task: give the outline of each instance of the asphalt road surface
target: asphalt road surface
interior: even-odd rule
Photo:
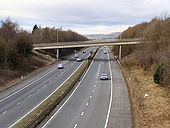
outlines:
[[[84,76],[76,88],[70,96],[66,101],[57,111],[45,124],[42,128],[103,128],[107,126],[108,117],[111,103],[112,88],[111,79],[107,80],[100,80],[100,75],[103,73],[107,73],[109,77],[110,78],[111,78],[110,69],[110,65],[109,61],[108,54],[104,54],[104,49],[107,51],[109,49],[103,47],[101,48],[100,48],[95,57],[89,69]]]
[[[76,62],[74,59],[74,55],[71,55],[68,60],[65,60],[57,63],[51,66],[45,70],[39,73],[20,83],[11,88],[8,89],[0,93],[0,128],[6,128],[10,127],[22,118],[32,110],[45,99],[55,90],[81,65],[82,62]],[[77,53],[81,59],[85,59],[86,58],[90,55],[90,51],[96,49],[94,48],[89,48],[86,53],[83,53],[83,50]],[[64,69],[57,69],[57,65],[61,62],[64,66]]]

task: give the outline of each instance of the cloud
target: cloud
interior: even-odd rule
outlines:
[[[6,17],[10,16],[12,19],[17,20],[20,25],[25,26],[32,26],[35,24],[40,24],[43,26],[56,26],[54,27],[64,26],[70,28],[77,28],[77,32],[82,31],[83,26],[85,30],[89,30],[89,33],[91,33],[89,28],[93,28],[97,30],[99,25],[103,29],[104,33],[108,27],[109,32],[109,28],[114,26],[123,25],[121,26],[133,25],[143,21],[148,21],[155,16],[159,16],[164,11],[170,12],[169,0],[54,0],[31,0],[27,1],[21,0],[11,0],[3,1],[5,0],[0,0],[1,5],[0,12],[0,19],[4,19]]]

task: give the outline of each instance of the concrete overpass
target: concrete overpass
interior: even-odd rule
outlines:
[[[121,59],[121,47],[122,45],[133,44],[137,44],[141,43],[141,40],[139,39],[120,39],[122,40],[114,39],[104,39],[100,40],[96,40],[84,41],[66,42],[61,42],[55,43],[57,42],[51,43],[45,43],[37,44],[33,44],[33,48],[34,50],[49,49],[57,49],[57,55],[58,54],[59,56],[59,51],[58,49],[63,48],[68,48],[83,47],[101,46],[111,46],[115,45],[116,47],[116,45],[120,46],[119,49],[119,59]]]
[[[140,40],[138,39],[130,39],[122,40],[124,39],[120,40],[114,39],[112,40],[97,40],[83,41],[67,42],[61,42],[55,43],[57,42],[51,43],[45,43],[37,44],[33,44],[33,48],[34,50],[45,49],[51,49],[66,48],[82,47],[100,46],[103,46],[118,45],[132,44],[136,44],[140,43]]]

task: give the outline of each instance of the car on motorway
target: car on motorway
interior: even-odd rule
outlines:
[[[81,59],[79,58],[77,58],[77,62],[81,62]]]
[[[76,53],[74,57],[77,58],[79,57]]]
[[[86,53],[85,49],[83,52],[84,53]]]
[[[107,54],[107,51],[104,51],[104,54]]]
[[[65,67],[61,64],[58,64],[58,69],[63,69]]]
[[[102,73],[104,74],[101,74],[100,80],[108,80],[108,75],[106,73]]]

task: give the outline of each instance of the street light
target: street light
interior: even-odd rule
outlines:
[[[63,27],[62,25],[60,28],[57,28],[57,44],[58,42],[58,31],[60,30],[61,31]],[[57,54],[56,55],[58,61],[59,58],[59,49],[57,49]]]

